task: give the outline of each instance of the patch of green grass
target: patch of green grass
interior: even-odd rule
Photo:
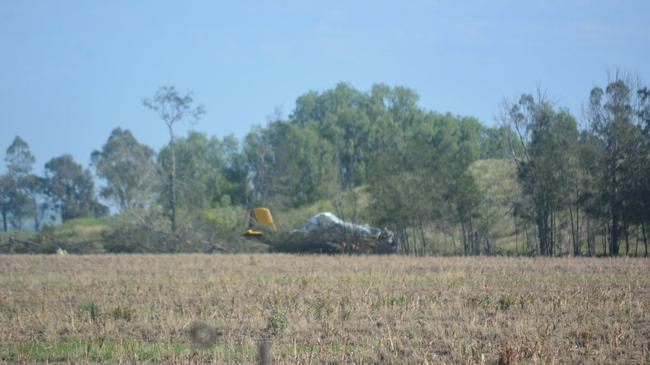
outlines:
[[[116,359],[121,354],[135,354],[140,361],[147,361],[158,360],[162,358],[177,357],[192,351],[192,346],[188,344],[161,342],[149,342],[126,340],[110,340],[95,342],[80,340],[69,340],[67,341],[41,342],[17,342],[0,344],[0,360],[10,362],[19,362],[23,361],[36,362],[46,362],[71,361],[84,359],[96,362],[104,362]]]
[[[85,217],[87,218],[79,218],[70,220],[64,223],[62,226],[83,227],[105,227],[107,223],[109,219],[104,217],[100,218]]]
[[[254,358],[257,353],[257,346],[253,344],[216,345],[210,348],[200,348],[187,343],[165,342],[149,342],[129,340],[107,340],[101,341],[70,340],[66,341],[40,342],[18,342],[0,343],[0,361],[15,363],[27,362],[31,363],[40,362],[71,362],[86,361],[104,363],[110,363],[120,360],[150,362],[157,362],[173,359],[200,359],[209,361],[211,359],[238,360],[243,355],[248,358]],[[272,346],[274,353],[289,358],[294,352],[305,353],[312,353],[318,350],[317,346],[309,344],[277,344]],[[355,351],[355,347],[338,343],[332,343],[327,346],[329,351],[336,353],[343,352],[349,353]]]
[[[79,309],[85,312],[87,312],[91,320],[94,322],[99,318],[100,314],[98,306],[93,302],[87,302],[89,303],[84,303],[79,306]]]

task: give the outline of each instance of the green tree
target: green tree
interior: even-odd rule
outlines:
[[[591,91],[588,109],[588,118],[592,130],[602,147],[603,153],[602,158],[599,162],[599,168],[601,172],[599,182],[599,201],[606,209],[608,218],[609,244],[609,253],[613,256],[618,256],[619,252],[621,233],[625,234],[627,223],[625,219],[626,204],[624,190],[625,186],[635,179],[632,175],[634,169],[630,170],[629,162],[633,160],[635,154],[639,152],[635,140],[637,129],[633,122],[635,115],[632,97],[632,91],[627,81],[617,77],[614,81],[609,83],[605,90],[597,87]]]
[[[3,217],[3,225],[6,231],[6,221],[9,216],[12,226],[18,229],[22,229],[23,222],[25,218],[31,215],[36,208],[32,203],[26,193],[27,188],[26,177],[31,173],[35,159],[31,152],[27,143],[21,137],[17,136],[7,150],[5,160],[7,168],[7,180],[3,181],[2,186],[2,193],[4,202]]]
[[[224,174],[226,163],[226,148],[232,148],[232,146],[226,147],[223,141],[215,137],[209,137],[203,133],[190,131],[186,137],[176,139],[175,143],[176,157],[176,165],[177,195],[179,199],[178,206],[187,210],[193,209],[198,210],[212,206],[219,205],[223,199],[230,201],[230,197],[225,198],[227,184]],[[160,151],[159,163],[166,172],[171,168],[172,160],[171,150],[168,145]],[[162,195],[163,201],[168,201],[170,192],[166,189]]]
[[[29,203],[34,227],[35,230],[39,230],[43,221],[51,211],[49,202],[47,198],[47,180],[43,177],[33,174],[29,174],[22,179],[22,189]]]
[[[96,217],[108,214],[108,209],[104,206],[97,202],[94,191],[94,185],[90,171],[77,164],[70,155],[63,155],[58,157],[53,158],[47,162],[45,166],[47,182],[47,194],[52,202],[52,206],[60,212],[61,220],[64,222],[71,219],[92,216]]]
[[[177,198],[176,175],[176,154],[174,130],[174,126],[184,120],[197,121],[205,112],[203,106],[193,106],[194,101],[191,93],[182,94],[176,90],[174,86],[164,86],[157,91],[152,98],[143,99],[143,105],[157,113],[167,127],[170,139],[168,146],[170,151],[171,161],[167,173],[167,187],[169,199],[168,206],[172,233],[175,233],[177,228]]]
[[[94,151],[91,156],[92,165],[98,176],[106,181],[106,186],[101,189],[101,196],[112,201],[123,211],[144,207],[152,198],[155,173],[155,167],[153,159],[154,153],[152,149],[145,145],[139,143],[129,131],[117,128],[112,131],[110,136],[100,151]]]
[[[402,111],[409,116],[405,120],[403,115],[388,113],[381,121],[382,126],[375,136],[372,143],[378,147],[370,161],[369,170],[369,190],[373,197],[371,208],[376,223],[393,227],[403,245],[404,252],[419,254],[431,252],[431,241],[426,235],[427,227],[435,226],[440,228],[449,223],[461,221],[466,229],[463,240],[467,254],[478,251],[476,232],[472,226],[471,219],[476,218],[477,206],[480,202],[480,194],[472,177],[468,172],[468,166],[478,157],[478,124],[476,120],[458,118],[448,114],[423,113],[417,109]],[[398,123],[393,121],[394,115],[402,120]]]
[[[247,171],[246,176],[246,200],[248,205],[267,205],[271,194],[271,188],[270,188],[273,172],[273,147],[270,143],[268,130],[260,127],[254,127],[246,136],[244,141],[243,152]]]
[[[7,150],[5,160],[8,172],[8,174],[17,178],[22,177],[30,173],[32,170],[35,159],[31,152],[27,143],[20,137],[16,136],[14,140]]]
[[[519,205],[518,211],[524,218],[534,221],[537,228],[539,251],[542,255],[552,255],[556,253],[557,236],[556,236],[559,214],[567,205],[567,197],[571,185],[573,170],[568,157],[573,153],[571,148],[577,144],[577,124],[572,115],[565,109],[555,110],[552,105],[541,96],[536,99],[531,95],[523,95],[518,103],[509,107],[506,114],[506,122],[516,133],[519,139],[515,145],[520,145],[524,149],[514,157],[517,164],[518,180],[522,188],[524,201]]]
[[[322,92],[310,91],[297,99],[295,108],[287,122],[291,124],[296,123],[303,125],[309,124],[311,129],[317,132],[318,136],[328,142],[333,149],[336,172],[342,190],[347,191],[367,183],[368,171],[370,160],[376,151],[377,146],[374,142],[382,138],[377,136],[383,133],[380,126],[388,120],[398,124],[402,130],[407,130],[422,113],[417,107],[418,95],[412,90],[402,87],[391,87],[381,84],[374,85],[369,93],[362,93],[346,83],[339,83],[334,88]]]
[[[248,170],[246,161],[246,157],[244,153],[241,145],[234,135],[229,135],[223,138],[221,142],[224,156],[224,160],[223,175],[225,180],[221,190],[231,203],[237,205],[247,205],[247,188]]]
[[[501,126],[497,127],[480,127],[480,159],[503,159],[511,157],[511,151],[509,143],[515,137],[512,130],[505,126]],[[521,150],[516,152],[520,154]]]
[[[604,159],[604,150],[597,136],[590,130],[582,130],[579,136],[577,152],[578,158],[578,206],[584,214],[584,226],[587,236],[587,254],[592,257],[595,253],[596,228],[599,222],[606,219],[607,213],[601,202],[600,196],[599,183],[602,179],[602,170],[599,163]]]
[[[648,241],[647,226],[650,225],[650,89],[646,86],[639,89],[637,93],[639,102],[638,114],[639,120],[639,126],[642,131],[640,137],[639,152],[636,156],[637,164],[637,177],[634,192],[635,203],[632,208],[635,210],[635,223],[641,225],[642,235],[645,247],[645,255],[648,256]]]
[[[367,163],[367,140],[369,136],[369,119],[366,112],[368,101],[367,96],[355,89],[347,83],[338,83],[335,88],[319,93],[313,91],[303,95],[297,99],[295,109],[290,118],[289,123],[308,124],[312,130],[316,131],[319,137],[327,141],[334,149],[336,157],[337,173],[340,178],[341,189],[348,190],[365,182],[365,167]],[[330,160],[322,163],[331,163]]]
[[[15,195],[17,191],[17,187],[14,180],[7,174],[2,174],[4,175],[0,175],[0,214],[2,215],[3,231],[8,232],[8,223],[13,207],[15,199]]]
[[[276,121],[269,124],[266,128],[258,130],[248,135],[245,153],[249,162],[252,187],[257,198],[253,201],[260,200],[266,204],[289,208],[311,203],[323,198],[329,197],[332,193],[331,183],[336,176],[333,149],[331,143],[319,136],[315,120],[304,123],[293,123],[285,121]]]
[[[471,118],[464,118],[459,121],[457,133],[458,152],[450,157],[449,169],[452,173],[449,183],[449,198],[454,204],[461,228],[464,253],[476,255],[482,252],[488,254],[492,251],[490,235],[490,226],[486,211],[482,210],[483,202],[483,196],[469,170],[470,165],[478,159],[481,150],[480,143],[482,128],[478,120]]]

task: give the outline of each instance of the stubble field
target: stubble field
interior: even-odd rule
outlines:
[[[375,256],[195,255],[0,256],[0,363],[256,363],[259,343],[268,341],[273,363],[364,363],[444,363],[448,364],[501,363],[650,363],[650,267],[648,259],[422,258]]]

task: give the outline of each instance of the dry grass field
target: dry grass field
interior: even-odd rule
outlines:
[[[650,261],[642,259],[444,258],[413,258],[394,256],[192,255],[0,256],[0,363],[256,363],[259,342],[263,339],[270,341],[273,363],[353,363],[360,364],[391,363],[475,364],[544,363],[650,363]],[[190,338],[192,328],[200,341],[211,343],[202,347]]]

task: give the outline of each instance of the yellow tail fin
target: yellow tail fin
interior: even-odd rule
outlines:
[[[262,207],[252,208],[252,215],[258,225],[259,224],[265,226],[269,228],[273,231],[276,231],[276,227],[273,220],[270,210],[267,208]]]

